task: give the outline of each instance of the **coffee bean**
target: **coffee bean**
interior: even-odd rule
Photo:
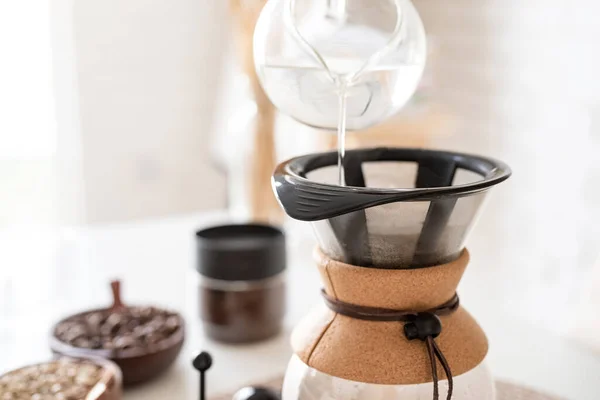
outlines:
[[[166,321],[165,325],[167,332],[171,333],[175,331],[179,328],[180,323],[179,318],[178,318],[174,316],[170,316]]]
[[[145,336],[148,336],[154,334],[155,330],[155,329],[151,324],[147,324],[143,326],[143,332]]]
[[[86,321],[91,331],[95,332],[99,332],[100,327],[104,322],[106,318],[105,314],[104,314],[100,312],[95,312],[87,316]]]
[[[128,349],[134,347],[138,344],[138,341],[132,336],[119,336],[121,337],[116,337],[114,341],[114,344],[117,349]]]
[[[125,321],[122,314],[116,313],[111,313],[105,321],[100,328],[100,333],[105,336],[114,335],[118,332],[121,326]]]
[[[77,323],[76,322],[66,321],[61,324],[57,326],[56,331],[55,333],[58,335],[64,335],[73,327],[77,325]]]
[[[103,348],[102,347],[102,340],[100,336],[93,336],[89,338],[90,343],[90,347],[88,348],[97,349]]]
[[[86,327],[84,325],[78,324],[73,326],[65,332],[65,340],[70,343],[74,342],[78,339],[84,337],[87,333]]]
[[[122,329],[123,333],[130,332],[134,331],[136,327],[137,327],[140,325],[140,321],[137,319],[132,317],[125,325],[121,327],[121,331]]]
[[[84,399],[87,394],[87,392],[85,388],[81,386],[75,386],[68,389],[63,392],[65,399],[69,400],[73,400]]]
[[[152,333],[150,334],[145,336],[145,342],[148,344],[155,344],[159,342],[164,339],[164,336],[161,335],[157,333]]]
[[[71,342],[71,344],[77,347],[84,348],[91,348],[91,345],[90,340],[84,337],[78,337],[78,338]]]
[[[10,372],[0,378],[0,400],[84,400],[92,389],[100,380],[104,372],[103,367],[84,361],[59,360]]]
[[[153,346],[178,331],[181,327],[180,318],[175,314],[152,307],[131,307],[114,311],[94,312],[82,317],[74,317],[64,321],[57,326],[55,333],[58,339],[66,342],[76,347],[92,349],[116,349],[123,350],[135,348],[143,348],[147,346]]]
[[[145,336],[145,326],[141,325],[139,325],[132,329],[132,335],[138,339],[142,339],[143,341],[143,337]]]
[[[61,384],[62,383],[55,383],[50,389],[51,392],[55,394],[61,392],[61,391],[63,387]]]

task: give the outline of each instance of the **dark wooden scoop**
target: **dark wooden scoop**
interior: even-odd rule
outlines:
[[[113,303],[110,309],[111,312],[120,311],[126,308],[122,301],[121,294],[121,284],[120,280],[114,280],[110,282],[112,293],[113,299]]]

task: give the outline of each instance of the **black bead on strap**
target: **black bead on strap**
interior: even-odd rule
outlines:
[[[426,342],[431,365],[434,388],[433,400],[439,400],[438,380],[436,357],[440,362],[444,370],[448,380],[448,392],[447,399],[451,400],[453,389],[453,379],[449,365],[434,339],[439,336],[442,330],[442,326],[441,321],[437,315],[429,312],[417,313],[412,321],[405,323],[404,328],[405,337],[409,340],[417,339]]]

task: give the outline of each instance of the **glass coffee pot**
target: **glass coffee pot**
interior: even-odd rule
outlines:
[[[443,398],[457,400],[494,400],[494,382],[485,361],[488,347],[484,332],[458,301],[456,289],[470,258],[465,243],[490,189],[508,178],[511,171],[506,164],[490,158],[444,151],[392,148],[348,150],[346,168],[347,186],[336,185],[336,152],[312,154],[295,158],[280,165],[273,174],[273,187],[281,206],[292,218],[311,222],[319,245],[316,255],[316,262],[324,284],[324,301],[328,306],[317,309],[302,321],[292,333],[292,344],[295,354],[289,364],[283,387],[283,400],[314,400],[331,399],[364,400],[413,400],[430,398],[432,390]],[[427,314],[440,323],[439,330],[432,338],[450,368],[444,377],[440,371],[433,374],[425,346],[417,340],[409,339],[407,328],[416,317]],[[370,318],[368,313],[383,313],[403,317],[398,319]],[[438,371],[442,367],[435,361]]]

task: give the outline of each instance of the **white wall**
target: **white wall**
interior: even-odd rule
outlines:
[[[455,0],[448,2],[433,0],[414,0],[423,18],[427,31],[437,39],[436,97],[444,104],[450,106],[462,122],[457,134],[437,144],[442,147],[487,154],[504,160],[514,169],[513,177],[494,192],[468,245],[496,256],[494,265],[477,265],[477,253],[473,254],[473,266],[465,278],[481,289],[480,295],[493,297],[531,322],[563,333],[568,323],[556,324],[557,313],[570,317],[579,304],[582,285],[593,270],[600,246],[600,157],[600,81],[597,77],[600,66],[599,40],[600,27],[595,20],[600,10],[600,3],[590,0],[567,2],[556,0],[507,0],[501,1]]]
[[[36,0],[26,0],[15,2],[0,2],[0,226],[17,222],[42,221],[54,221],[54,184],[55,120],[54,116],[51,67],[52,60],[50,51],[49,28],[49,3]]]
[[[103,222],[162,215],[224,206],[224,179],[212,168],[208,143],[210,139],[215,100],[219,84],[222,60],[220,56],[227,40],[228,31],[226,2],[218,0],[128,0],[54,0],[53,34],[67,41],[72,34],[71,60],[67,56],[55,58],[55,68],[63,71],[63,79],[57,78],[57,93],[63,107],[68,104],[59,125],[59,148],[74,161],[66,164],[75,167],[80,164],[83,176],[69,178],[74,184],[81,184],[83,193],[82,220],[86,222]],[[64,75],[65,70],[74,71],[70,82]],[[73,148],[73,137],[79,138],[79,150]],[[70,32],[66,31],[63,23],[71,24]],[[62,40],[63,50],[69,52]]]

